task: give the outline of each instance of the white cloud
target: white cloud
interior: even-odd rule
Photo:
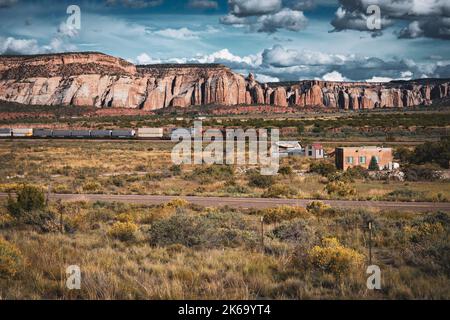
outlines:
[[[307,24],[307,20],[302,11],[297,11],[286,8],[276,13],[268,15],[264,15],[259,18],[258,21],[261,25],[258,30],[260,32],[267,32],[271,33],[276,31],[279,29],[284,29],[292,31],[299,31],[305,28]]]
[[[325,81],[339,82],[348,81],[348,79],[344,77],[343,77],[341,73],[336,71],[332,71],[332,72],[327,73],[322,76],[322,79]]]
[[[370,79],[367,79],[366,82],[373,83],[378,83],[389,82],[393,80],[392,78],[386,77],[382,77],[374,76]]]
[[[273,33],[281,29],[292,31],[299,31],[305,28],[308,21],[301,9],[310,7],[311,0],[302,1],[278,0],[229,0],[229,4],[230,10],[228,15],[221,17],[220,22],[227,25],[231,25],[241,27],[246,25],[250,31]]]
[[[263,55],[264,62],[271,65],[281,67],[285,67],[295,65],[318,65],[335,64],[340,65],[345,63],[350,60],[354,59],[354,56],[349,55],[329,54],[321,52],[317,52],[313,51],[305,50],[300,51],[292,49],[285,49],[283,46],[277,45],[269,49],[264,50]]]
[[[187,40],[198,39],[198,33],[195,32],[187,28],[183,27],[184,28],[177,29],[173,29],[171,28],[154,31],[153,33],[161,36],[180,40]]]
[[[36,54],[42,51],[38,44],[38,42],[34,39],[28,40],[30,39],[16,39],[12,37],[6,38],[0,38],[0,54]]]
[[[238,17],[257,16],[265,14],[273,13],[278,11],[281,9],[282,1],[280,0],[229,0],[229,6],[231,10],[231,14]]]
[[[396,22],[410,22],[408,26],[403,28],[396,32],[399,38],[410,38],[425,37],[450,40],[450,0],[344,0],[340,0],[340,6],[336,12],[334,20],[330,23],[335,27],[334,31],[340,31],[349,29],[354,30],[371,32],[375,35],[380,34],[381,30],[370,30],[367,26],[367,22],[369,15],[365,12],[369,5],[376,5],[380,8],[382,29],[392,25]]]
[[[262,83],[275,82],[280,82],[280,80],[279,78],[257,73],[255,76],[256,80]]]
[[[137,64],[141,65],[150,64],[157,64],[161,63],[161,60],[159,59],[154,59],[150,57],[147,53],[141,53],[141,54],[137,56],[136,60]]]

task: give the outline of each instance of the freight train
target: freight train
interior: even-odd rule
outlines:
[[[26,138],[24,137],[33,138],[76,138],[85,139],[89,138],[96,139],[132,139],[136,138],[145,139],[164,139],[164,132],[163,128],[138,128],[137,130],[131,129],[96,130],[74,130],[52,129],[42,129],[20,128],[0,128],[0,138]]]

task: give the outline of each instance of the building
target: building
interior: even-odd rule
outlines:
[[[303,150],[299,142],[297,141],[278,141],[277,144],[279,152],[279,157],[284,157],[292,155],[301,155],[303,154]]]
[[[373,156],[376,159],[379,169],[389,168],[393,162],[393,157],[392,148],[387,148],[372,146],[362,146],[360,147],[340,147],[335,149],[335,161],[337,169],[344,170],[350,167],[361,166],[368,169]]]
[[[318,143],[313,143],[315,144],[308,145],[306,146],[305,151],[305,156],[315,159],[320,159],[324,158],[324,150],[322,145]]]

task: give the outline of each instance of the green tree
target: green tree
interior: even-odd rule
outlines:
[[[40,189],[36,187],[30,186],[23,186],[19,191],[17,195],[17,199],[15,201],[11,196],[8,200],[7,208],[11,215],[17,218],[19,218],[25,214],[35,211],[43,210],[46,205],[44,192]]]
[[[371,171],[374,171],[379,170],[378,162],[375,156],[372,156],[371,160],[370,161],[368,169]]]

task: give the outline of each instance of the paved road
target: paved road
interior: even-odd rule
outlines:
[[[119,202],[139,204],[159,204],[167,202],[173,199],[181,198],[198,205],[212,207],[223,206],[227,206],[235,208],[253,208],[258,209],[274,207],[282,205],[296,205],[304,207],[313,200],[298,199],[279,199],[257,198],[210,197],[190,196],[183,197],[173,196],[145,195],[113,195],[91,194],[51,194],[49,198],[53,200],[61,199],[63,201],[92,201]],[[335,200],[320,200],[334,207],[345,208],[363,208],[388,209],[406,211],[417,211],[421,212],[428,211],[450,211],[450,203],[418,202],[399,202],[377,201],[357,201]],[[0,199],[7,199],[7,194],[0,192]]]

